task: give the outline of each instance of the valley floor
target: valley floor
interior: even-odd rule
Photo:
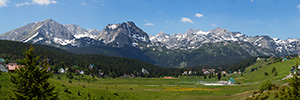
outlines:
[[[88,99],[90,93],[90,98],[98,100],[102,99],[109,100],[155,100],[159,99],[166,100],[179,100],[212,99],[243,99],[243,98],[251,95],[252,93],[251,91],[258,89],[258,85],[224,86],[205,86],[197,83],[201,80],[203,81],[203,79],[197,79],[197,76],[190,79],[185,78],[179,79],[160,79],[138,78],[127,78],[123,79],[119,78],[113,79],[94,79],[89,76],[74,76],[82,79],[79,80],[72,79],[70,84],[70,80],[64,75],[58,75],[54,75],[49,81],[56,86],[56,90],[59,91],[60,98],[65,100],[70,99],[74,100],[75,99],[81,100],[84,99]],[[3,73],[0,77],[1,81],[1,97],[4,98],[11,94],[10,87],[8,79],[9,75],[7,73]],[[58,76],[62,79],[57,79]]]
[[[55,85],[56,89],[59,93],[59,98],[66,100],[81,100],[85,99],[106,100],[213,100],[242,100],[252,95],[254,91],[258,91],[259,86],[262,82],[266,80],[270,80],[274,83],[280,86],[286,82],[281,80],[284,77],[289,74],[289,69],[294,65],[296,60],[294,59],[289,61],[276,63],[272,64],[268,61],[260,61],[246,69],[245,73],[241,74],[231,74],[221,78],[223,81],[227,80],[231,77],[235,79],[239,83],[242,85],[235,85],[227,86],[229,85],[219,86],[205,86],[199,83],[205,81],[203,82],[217,83],[218,81],[216,78],[204,79],[203,76],[179,76],[179,78],[172,79],[154,78],[109,78],[105,79],[101,78],[93,78],[92,76],[84,75],[74,75],[73,79],[68,79],[66,75],[62,74],[55,74],[49,81]],[[11,86],[8,73],[2,73],[0,76],[1,91],[0,92],[0,99],[8,98],[8,95],[11,95]],[[278,75],[271,74],[271,71],[274,66],[278,70]],[[259,67],[256,71],[249,73],[248,69],[258,67]],[[274,99],[273,95],[271,90],[270,95],[270,100]],[[269,75],[264,75],[264,71],[270,73]],[[252,84],[245,84],[250,83]]]

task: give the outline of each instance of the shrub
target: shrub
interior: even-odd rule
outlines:
[[[77,94],[79,95],[77,96],[81,96],[81,95],[79,90]]]
[[[272,73],[276,72],[277,70],[274,66],[272,69]]]
[[[114,92],[114,95],[118,96],[120,95],[116,92],[115,94]]]
[[[274,76],[277,76],[278,75],[277,70],[274,74]]]
[[[265,76],[268,76],[268,72],[264,72]]]
[[[279,97],[278,93],[276,91],[274,94],[274,99]]]
[[[264,100],[268,98],[270,96],[268,95],[263,95],[259,97],[259,100]]]
[[[254,90],[253,94],[257,94],[259,92],[255,91]]]
[[[69,88],[65,87],[64,92],[71,94],[71,92],[67,89]]]
[[[268,90],[272,90],[272,87],[275,86],[275,85],[270,82],[272,81],[267,80],[269,81],[266,81],[259,86],[260,90],[261,91]]]
[[[74,78],[72,72],[69,72],[66,76],[68,77],[66,78],[73,79]]]

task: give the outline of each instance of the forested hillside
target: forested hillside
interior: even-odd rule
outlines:
[[[87,67],[91,64],[95,64],[97,68],[93,69],[96,73],[95,69],[96,70],[102,70],[107,73],[112,72],[116,73],[117,77],[118,76],[124,75],[124,73],[128,73],[127,74],[135,72],[133,71],[140,72],[142,68],[144,68],[148,70],[151,76],[175,75],[177,75],[181,73],[181,69],[171,68],[164,68],[157,66],[155,66],[149,63],[133,59],[117,57],[112,57],[100,55],[84,54],[76,54],[65,51],[64,50],[49,46],[34,44],[33,45],[35,49],[34,52],[37,55],[41,55],[41,58],[45,58],[44,57],[49,59],[49,63],[53,66],[53,70],[57,70],[55,69],[63,67],[65,68],[74,66],[78,66],[80,68],[78,69],[83,69],[87,70]],[[17,42],[1,40],[0,43],[0,55],[1,57],[6,59],[8,64],[8,62],[15,62],[19,63],[21,62],[17,59],[22,59],[23,57],[23,51],[28,48],[31,44]]]

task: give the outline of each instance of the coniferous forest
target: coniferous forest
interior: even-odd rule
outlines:
[[[183,69],[171,68],[165,68],[153,65],[153,64],[133,59],[128,58],[114,57],[105,56],[101,55],[87,54],[76,54],[65,51],[61,49],[49,46],[36,44],[33,44],[34,50],[35,48],[34,53],[41,56],[41,58],[47,58],[47,59],[49,63],[52,67],[51,68],[54,72],[55,73],[57,72],[59,68],[69,68],[71,72],[72,71],[75,72],[75,68],[79,70],[84,70],[85,74],[97,74],[99,70],[101,70],[105,73],[107,73],[114,72],[117,76],[121,76],[125,74],[130,74],[134,72],[141,73],[141,69],[143,68],[147,69],[149,73],[148,77],[171,76],[180,75]],[[2,40],[0,42],[0,57],[4,58],[6,59],[6,63],[13,62],[21,63],[20,59],[24,58],[23,57],[23,51],[30,47],[31,44],[17,42]],[[93,69],[89,69],[88,66],[93,63],[96,67]]]

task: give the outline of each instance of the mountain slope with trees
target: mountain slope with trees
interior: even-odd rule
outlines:
[[[102,70],[106,73],[113,72],[118,76],[124,75],[125,73],[129,74],[134,72],[132,71],[141,72],[142,67],[143,68],[147,69],[152,76],[157,75],[163,76],[168,75],[176,75],[181,73],[181,69],[171,68],[164,68],[157,66],[153,65],[153,64],[137,60],[128,58],[116,57],[112,57],[100,55],[90,54],[77,54],[71,53],[61,49],[49,46],[36,44],[33,44],[33,45],[35,49],[34,53],[38,55],[41,55],[41,58],[47,58],[49,62],[49,64],[53,66],[52,70],[56,70],[59,68],[70,68],[74,66],[79,66],[79,68],[88,72],[92,72],[93,71],[87,69],[90,64],[95,64],[96,68],[92,70],[96,70],[93,74],[99,74],[95,72],[99,71],[98,70]],[[23,58],[22,54],[25,49],[26,48],[30,47],[30,44],[10,41],[2,40],[0,40],[0,55],[1,57],[6,59],[8,61],[5,63],[11,62],[15,62],[20,63],[22,62],[18,60]]]

